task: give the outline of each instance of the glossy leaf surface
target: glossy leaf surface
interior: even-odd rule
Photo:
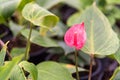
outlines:
[[[75,19],[74,17],[67,21],[71,24],[67,24],[69,25],[79,23],[84,21],[85,25],[85,27],[87,34],[87,40],[85,45],[82,49],[85,53],[92,54],[107,55],[115,53],[119,47],[119,40],[115,32],[113,31],[111,26],[108,20],[104,15],[97,7],[96,5],[93,5],[88,8],[80,15],[77,14],[78,17],[74,16],[77,18]]]
[[[48,30],[55,26],[58,21],[58,17],[53,14],[47,10],[41,7],[37,4],[33,2],[27,4],[26,5],[23,9],[22,12],[23,17],[27,20],[34,24],[35,25],[39,26],[42,28],[40,29],[41,35],[44,35],[47,31]]]
[[[44,62],[37,65],[38,73],[38,80],[73,80],[72,76],[71,76],[70,72],[59,64],[55,62],[47,61],[49,62]]]

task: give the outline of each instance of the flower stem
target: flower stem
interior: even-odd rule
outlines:
[[[30,22],[30,30],[27,42],[26,46],[25,59],[26,60],[30,59],[29,58],[30,45],[30,39],[32,31],[32,24]]]
[[[94,59],[94,54],[91,54],[90,57],[90,64],[89,75],[88,80],[91,80],[92,70],[92,68],[93,64],[92,66]]]
[[[77,58],[78,50],[75,49],[75,61],[76,73],[77,80],[80,80],[78,69],[78,62]]]

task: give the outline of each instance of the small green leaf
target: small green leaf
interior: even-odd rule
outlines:
[[[12,57],[18,56],[19,55],[24,54],[26,49],[24,48],[12,48],[11,53]]]
[[[41,7],[37,4],[33,2],[30,3],[26,4],[26,5],[23,9],[22,14],[24,18],[34,24],[34,25],[41,26],[41,28],[45,28],[46,30],[46,31],[44,29],[40,29],[43,30],[45,31],[41,31],[41,32],[45,32],[44,33],[48,30],[55,26],[58,21],[58,17],[53,14],[45,9]]]
[[[26,78],[22,69],[17,65],[16,65],[13,70],[10,77],[10,80],[26,80]]]
[[[120,67],[119,67],[117,68],[116,68],[111,78],[109,79],[112,80],[120,80]]]
[[[34,30],[32,30],[32,34],[30,40],[32,43],[45,47],[59,47],[59,45],[53,40],[45,36],[42,36],[38,34],[40,33]],[[26,38],[28,38],[29,32],[29,31],[30,30],[26,29],[21,31],[22,35]]]
[[[19,56],[14,58],[13,59],[13,60],[8,62],[8,63],[3,66],[0,67],[0,80],[4,80],[2,79],[7,80],[8,80],[12,72],[12,71],[14,68],[16,66],[23,56]]]
[[[2,21],[7,18],[11,16],[15,10],[15,8],[16,10],[19,5],[21,1],[22,0],[0,0],[0,23],[2,18]]]
[[[4,63],[5,55],[6,55],[7,45],[9,43],[6,43],[2,48],[0,52],[0,65],[1,67]]]
[[[9,25],[12,32],[14,36],[17,36],[23,28],[23,27],[19,25],[14,23],[15,22],[10,21]]]
[[[95,4],[91,6],[86,9],[81,15],[76,15],[78,16],[75,20],[74,18],[70,20],[71,21],[67,23],[69,23],[71,24],[69,25],[83,22],[85,23],[85,27],[87,35],[87,40],[83,48],[82,47],[82,51],[86,52],[84,53],[92,54],[105,55],[109,55],[115,53],[119,47],[119,40],[116,33],[113,31],[111,26],[108,20],[103,13],[99,10]]]
[[[36,66],[33,64],[26,61],[23,61],[18,65],[26,71],[29,72],[31,77],[32,77],[32,80],[37,80],[38,76],[38,72]]]
[[[59,64],[55,62],[49,61],[48,62],[44,62],[37,65],[38,73],[38,80],[73,80],[73,79],[69,71],[65,68]]]
[[[36,0],[36,4],[37,3],[42,7],[48,9],[56,5],[62,1],[63,0]]]

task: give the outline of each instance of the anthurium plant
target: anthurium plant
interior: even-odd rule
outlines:
[[[120,59],[119,38],[119,33],[116,29],[116,23],[118,19],[120,19],[119,13],[120,13],[119,7],[115,6],[117,5],[115,4],[120,5],[120,1],[110,0],[103,0],[103,2],[100,1],[102,0],[89,0],[91,1],[85,0],[30,0],[0,0],[0,27],[1,27],[2,24],[4,28],[5,27],[9,28],[12,35],[13,40],[20,38],[26,45],[22,48],[18,47],[18,48],[9,49],[9,45],[11,41],[10,39],[6,41],[3,40],[3,36],[8,33],[6,33],[6,32],[2,34],[2,28],[0,28],[0,47],[1,48],[0,53],[0,80],[81,80],[81,77],[79,73],[83,71],[89,72],[88,76],[88,80],[92,80],[92,73],[93,69],[92,68],[95,62],[95,58],[100,57],[108,57],[108,55],[112,55],[113,58],[120,63]],[[51,51],[54,55],[54,52],[58,54],[63,53],[61,54],[65,54],[61,57],[59,55],[59,58],[63,60],[59,61],[43,61],[36,64],[29,62],[30,56],[31,56],[30,52],[32,43],[38,46],[46,48],[49,51],[47,52]],[[75,13],[71,15],[67,18],[66,22],[63,22],[61,17],[62,17],[60,12],[61,10],[62,5],[63,6],[66,5],[75,9]],[[120,67],[118,66],[113,74],[113,76],[111,76],[110,80],[118,80],[120,79],[119,74],[120,76]],[[69,62],[66,58],[65,63],[63,58],[64,58],[70,54],[74,54],[73,61],[74,62]],[[81,63],[85,64],[85,63],[81,61],[82,58],[85,62],[87,60],[89,64],[89,69],[82,68]],[[80,59],[79,55],[83,56],[84,55],[85,56]],[[76,75],[71,75],[76,72]],[[65,27],[67,26],[72,26],[70,27]],[[81,53],[82,51],[83,55],[79,53]],[[44,52],[41,54],[45,54]],[[108,12],[113,11],[110,13]],[[17,44],[20,45],[22,44]],[[86,59],[88,58],[89,60]]]

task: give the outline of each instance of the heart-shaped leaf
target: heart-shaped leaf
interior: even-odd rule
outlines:
[[[38,80],[73,80],[72,76],[71,76],[70,72],[59,64],[55,62],[47,61],[49,62],[44,62],[37,65],[38,73]]]
[[[74,18],[70,20],[68,20],[68,23],[72,23],[67,25],[69,25],[83,22],[85,23],[85,27],[87,34],[87,39],[86,43],[82,49],[85,53],[92,54],[105,55],[109,55],[116,52],[119,47],[119,40],[115,32],[113,31],[111,26],[108,20],[101,11],[97,8],[95,4],[93,5],[88,8],[80,15],[77,14],[78,17],[74,16],[76,17],[76,19]]]
[[[50,27],[54,27],[58,21],[58,17],[53,14],[47,10],[41,7],[37,4],[33,2],[27,4],[26,5],[23,9],[22,14],[24,18],[34,24],[34,25],[41,26],[41,27],[40,31],[43,36],[47,31],[48,30],[52,28]]]

